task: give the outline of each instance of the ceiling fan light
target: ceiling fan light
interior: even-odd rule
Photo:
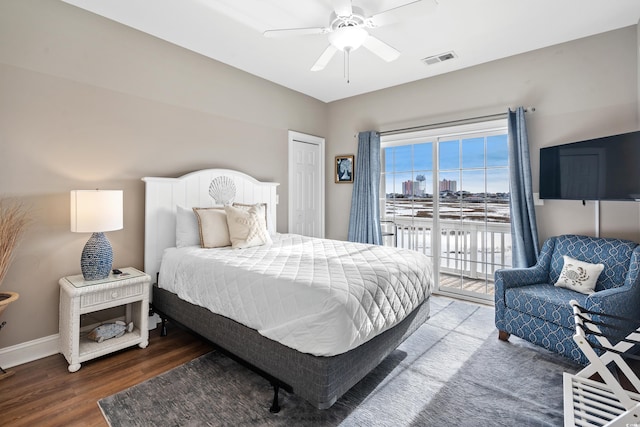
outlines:
[[[356,26],[348,26],[344,27],[338,28],[329,34],[329,40],[331,44],[341,51],[353,51],[360,47],[368,36],[367,31],[360,27]]]

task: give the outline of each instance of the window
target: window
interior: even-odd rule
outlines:
[[[421,251],[434,259],[437,290],[476,299],[493,300],[493,273],[496,269],[511,265],[511,241],[510,232],[508,144],[506,120],[501,120],[411,133],[382,136],[381,220],[386,244]]]

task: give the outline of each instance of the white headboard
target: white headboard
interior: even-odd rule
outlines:
[[[145,237],[144,270],[155,280],[160,267],[161,258],[165,249],[176,245],[176,206],[191,207],[209,207],[217,205],[209,193],[211,183],[217,177],[227,177],[231,179],[235,187],[235,197],[232,201],[238,203],[252,204],[267,203],[267,228],[274,233],[276,229],[276,212],[277,198],[276,189],[279,183],[269,182],[259,182],[254,178],[241,172],[224,169],[207,169],[190,173],[178,178],[148,177],[141,178],[145,183]]]

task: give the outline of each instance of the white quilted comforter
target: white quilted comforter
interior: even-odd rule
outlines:
[[[159,277],[159,286],[176,294],[182,299],[234,320],[256,330],[262,335],[299,351],[320,356],[330,356],[349,351],[395,325],[429,296],[432,286],[432,269],[430,259],[418,252],[394,248],[284,234],[275,237],[273,244],[240,250],[228,248],[202,249],[198,247],[170,248],[165,251]]]

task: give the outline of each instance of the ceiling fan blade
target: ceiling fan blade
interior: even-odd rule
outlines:
[[[385,43],[373,36],[369,35],[365,40],[363,44],[364,47],[381,58],[387,62],[390,62],[396,59],[400,56],[400,52],[394,48]]]
[[[414,0],[402,5],[379,13],[371,16],[365,20],[365,26],[372,28],[393,24],[405,20],[414,19],[421,16],[432,13],[435,9],[436,5],[436,0]]]
[[[338,51],[333,45],[329,45],[321,55],[313,66],[312,65],[311,71],[319,71],[325,68],[334,55]]]
[[[353,12],[352,8],[352,4],[351,0],[332,0],[332,3],[334,11],[337,16],[351,16]]]
[[[309,35],[318,34],[323,34],[329,32],[329,29],[324,27],[311,27],[309,28],[298,28],[286,29],[268,30],[263,33],[264,36],[268,38],[281,38],[293,36]]]

